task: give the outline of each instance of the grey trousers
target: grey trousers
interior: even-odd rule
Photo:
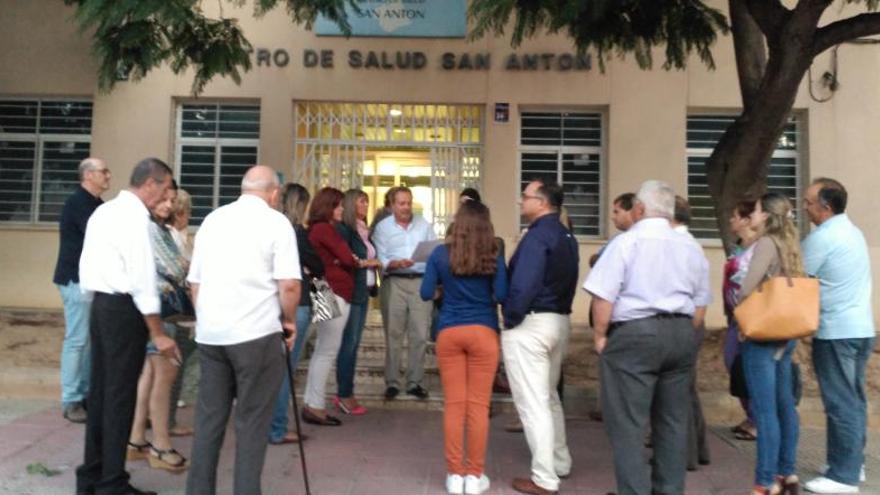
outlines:
[[[426,342],[429,330],[433,305],[432,301],[423,301],[419,294],[422,278],[386,277],[383,281],[388,283],[388,304],[387,317],[385,321],[386,338],[385,385],[400,388],[400,356],[405,335],[408,342],[408,361],[406,375],[406,389],[420,385],[424,374],[424,361]]]
[[[690,419],[688,425],[688,456],[687,469],[696,469],[698,464],[708,464],[711,459],[706,433],[706,424],[698,392],[697,381],[697,373],[698,367],[696,362],[698,358],[698,353],[705,336],[705,327],[695,330],[695,345],[698,352],[695,352],[694,365],[691,372],[690,385]]]
[[[242,495],[259,495],[261,491],[261,476],[267,445],[267,436],[274,406],[285,368],[283,345],[279,332],[255,340],[228,346],[198,345],[201,373],[194,423],[195,431],[186,493],[192,495],[212,495],[216,493],[216,479],[219,456],[232,406],[235,399],[235,413],[234,422],[236,438],[234,477],[234,493]]]
[[[600,358],[600,370],[602,383],[601,402],[605,428],[612,444],[618,495],[680,495],[684,493],[689,412],[691,375],[696,350],[693,326],[688,318],[646,318],[625,323],[614,329]],[[653,471],[643,455],[644,433],[650,421],[653,447]]]

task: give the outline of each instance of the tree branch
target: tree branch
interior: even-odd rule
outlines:
[[[750,14],[760,28],[762,32],[769,40],[773,39],[780,29],[782,25],[791,13],[779,0],[745,0]]]
[[[729,0],[729,7],[737,71],[744,108],[748,109],[754,100],[764,75],[767,61],[767,57],[763,34],[749,11],[745,0]]]
[[[813,44],[813,52],[814,56],[819,54],[831,47],[847,41],[866,36],[880,34],[880,13],[866,13],[831,23],[817,30]]]

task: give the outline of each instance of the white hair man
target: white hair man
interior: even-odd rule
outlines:
[[[296,331],[295,318],[300,296],[301,270],[294,231],[286,217],[276,210],[280,193],[278,175],[270,167],[258,165],[249,169],[242,180],[242,194],[236,201],[217,209],[205,218],[196,236],[189,276],[197,317],[196,340],[199,349],[201,373],[196,410],[192,462],[187,485],[187,494],[212,494],[216,492],[217,463],[233,401],[236,400],[236,446],[234,494],[261,494],[261,477],[272,413],[285,368],[284,353],[280,341],[281,331],[285,330],[288,349],[293,345]]]
[[[694,328],[700,326],[711,298],[709,287],[708,263],[698,244],[686,235],[675,232],[670,225],[674,213],[675,193],[669,185],[660,181],[646,181],[638,191],[634,208],[640,220],[610,243],[586,280],[584,287],[593,297],[592,313],[596,353],[600,354],[600,369],[602,384],[601,401],[605,426],[613,448],[618,492],[622,495],[650,493],[683,493],[686,468],[686,450],[689,412],[689,384],[696,351]],[[653,473],[639,453],[650,420],[654,452]]]
[[[101,196],[109,187],[111,175],[104,161],[98,158],[90,157],[81,161],[78,167],[79,184],[65,202],[59,220],[59,230],[60,246],[53,280],[62,296],[65,318],[65,333],[61,358],[61,399],[63,417],[74,423],[86,423],[86,412],[83,405],[88,394],[90,349],[89,332],[89,313],[91,304],[81,293],[79,281],[79,262],[82,252],[87,222],[93,213],[103,202]]]

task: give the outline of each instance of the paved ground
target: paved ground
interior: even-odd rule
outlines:
[[[306,444],[313,490],[316,495],[377,494],[442,494],[445,473],[442,448],[441,413],[428,411],[375,410],[365,416],[345,419],[345,424],[338,428],[306,427],[310,438]],[[57,403],[41,400],[0,400],[0,493],[45,495],[73,493],[75,465],[81,460],[83,427],[66,422],[59,416]],[[574,416],[568,422],[568,436],[574,460],[574,469],[570,478],[562,483],[562,492],[572,494],[603,495],[614,489],[609,445],[600,424]],[[694,495],[730,495],[746,493],[750,486],[754,455],[753,445],[732,441],[725,427],[718,425],[710,436],[713,464],[688,475],[687,493]],[[528,472],[528,449],[522,435],[503,432],[502,426],[508,416],[493,417],[486,471],[492,479],[491,494],[510,494],[509,481]],[[264,473],[264,492],[270,494],[303,494],[296,446],[270,446]],[[144,461],[130,464],[134,485],[168,494],[182,494],[186,475],[174,475],[150,469]],[[817,429],[805,429],[800,447],[800,469],[803,479],[812,477],[822,457],[825,433]],[[862,493],[880,495],[880,437],[872,431],[869,448],[868,469],[869,483],[863,486]],[[230,431],[222,454],[218,493],[231,493],[232,461],[234,438]],[[45,467],[59,472],[51,476],[28,473],[28,465]],[[190,439],[176,439],[176,447],[188,456]],[[184,421],[189,421],[192,408],[182,410]]]

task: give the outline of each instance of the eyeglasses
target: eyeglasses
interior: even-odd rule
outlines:
[[[105,168],[94,168],[90,170],[93,172],[97,172],[105,175],[109,175],[110,173],[109,169]]]
[[[520,197],[522,201],[529,199],[536,199],[543,200],[544,198],[540,196],[536,195],[529,195],[525,193],[522,193]]]

